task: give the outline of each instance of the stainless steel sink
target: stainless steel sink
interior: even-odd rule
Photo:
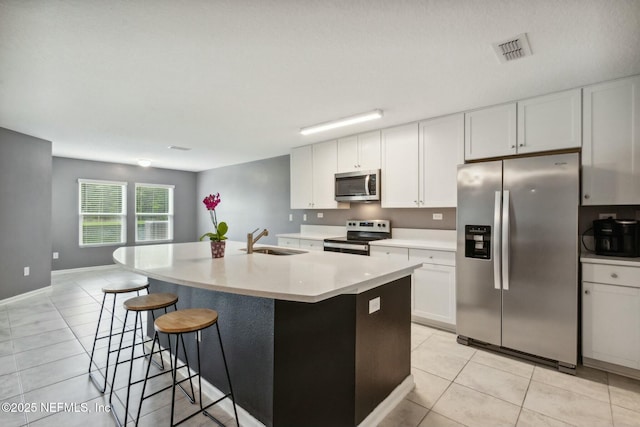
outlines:
[[[282,256],[287,255],[291,255],[307,253],[307,251],[304,251],[292,249],[288,249],[273,247],[259,247],[257,248],[253,248],[253,252],[256,253]],[[246,251],[246,248],[241,250]]]

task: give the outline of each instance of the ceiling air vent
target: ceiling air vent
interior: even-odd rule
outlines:
[[[527,38],[526,33],[521,34],[501,42],[495,43],[492,45],[500,62],[504,63],[505,62],[515,60],[532,54]]]
[[[178,146],[172,145],[171,145],[167,147],[169,148],[167,149],[182,151],[190,151],[191,149],[192,148]]]

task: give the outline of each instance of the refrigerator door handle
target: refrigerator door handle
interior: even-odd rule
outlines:
[[[500,191],[496,191],[495,194],[494,217],[493,232],[492,238],[493,242],[492,248],[494,260],[493,259],[494,288],[500,290],[501,288],[501,256],[500,251],[497,250],[499,242],[501,241],[501,208],[502,196]]]
[[[502,274],[503,290],[509,290],[509,267],[510,223],[510,193],[506,189],[503,193],[502,216],[502,239],[501,243],[502,249]]]

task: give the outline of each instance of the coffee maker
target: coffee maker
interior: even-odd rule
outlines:
[[[594,234],[596,251],[596,255],[627,257],[640,257],[640,227],[637,220],[627,219],[619,219],[607,218],[593,221]]]

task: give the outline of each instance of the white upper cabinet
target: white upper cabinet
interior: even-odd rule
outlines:
[[[582,205],[640,205],[640,75],[629,78],[585,87],[583,93],[584,130],[583,137],[582,164],[583,168]]]
[[[290,160],[291,209],[328,209],[349,207],[349,203],[339,203],[335,201],[335,174],[337,170],[337,141],[331,141],[292,149]]]
[[[517,102],[518,127],[517,140],[517,153],[519,154],[573,148],[580,148],[582,139],[581,128],[581,89],[576,89],[562,92]]]
[[[424,121],[419,124],[420,136],[419,156],[420,162],[419,170],[420,174],[420,193],[421,207],[457,207],[457,165],[464,163],[464,114],[457,114],[450,116]]]
[[[312,190],[313,198],[312,207],[316,209],[324,209],[339,208],[338,204],[335,200],[335,174],[337,171],[337,141],[329,141],[313,145],[313,192]]]
[[[338,139],[338,172],[347,172],[361,170],[380,169],[381,143],[381,131],[376,131],[358,135]]]
[[[410,124],[382,130],[382,156],[381,187],[381,206],[385,208],[408,207],[419,207],[419,151],[419,128],[417,123]]]
[[[465,159],[469,160],[489,158],[573,148],[579,148],[582,142],[581,121],[581,89],[570,90],[470,112],[465,114]]]
[[[478,110],[470,112],[465,114],[465,159],[470,160],[504,156],[516,154],[516,103],[511,103]]]
[[[291,209],[307,209],[312,207],[313,201],[312,190],[313,192],[313,156],[312,145],[292,149],[290,157],[290,187]]]

